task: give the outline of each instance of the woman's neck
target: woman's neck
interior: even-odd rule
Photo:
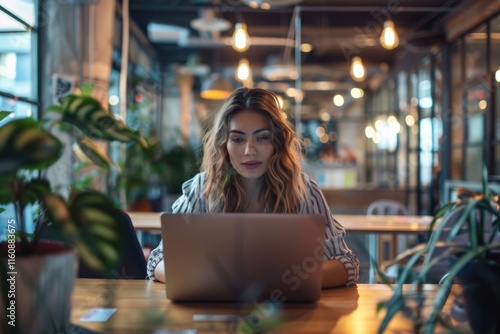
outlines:
[[[242,185],[243,185],[245,195],[245,199],[247,204],[245,210],[247,212],[264,212],[266,203],[265,202],[264,194],[265,190],[264,177],[256,179],[243,179]]]

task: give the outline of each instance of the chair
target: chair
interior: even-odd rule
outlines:
[[[370,204],[367,210],[367,215],[408,215],[409,211],[405,205],[400,202],[394,200],[386,199],[383,199],[375,201]]]
[[[83,261],[79,260],[78,278],[103,278],[126,279],[146,279],[147,275],[146,267],[147,265],[146,260],[129,215],[123,210],[117,209],[124,222],[125,240],[125,244],[124,251],[120,255],[120,259],[117,265],[108,272],[104,273],[100,272],[88,267]],[[58,240],[56,234],[52,231],[52,227],[49,225],[43,228],[41,235],[42,239],[54,240]]]
[[[408,215],[409,211],[407,207],[400,202],[394,200],[388,199],[382,199],[374,201],[370,204],[367,210],[367,215]],[[398,255],[398,236],[394,234],[390,235],[379,235],[379,246],[378,253],[381,257],[382,261],[389,261]]]

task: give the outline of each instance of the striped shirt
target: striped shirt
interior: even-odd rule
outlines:
[[[334,219],[323,195],[317,183],[304,173],[303,175],[307,190],[307,195],[304,203],[301,208],[301,214],[322,214],[326,216],[325,233],[325,238],[324,261],[335,259],[341,262],[346,269],[348,276],[346,286],[351,286],[357,282],[359,273],[359,261],[356,255],[349,249],[344,240],[346,233],[342,225]],[[202,192],[204,184],[205,174],[203,171],[184,183],[182,188],[183,194],[174,203],[172,208],[174,213],[208,213],[208,203]],[[162,240],[156,249],[152,251],[149,257],[147,268],[148,278],[155,281],[154,270],[159,262],[164,260]]]

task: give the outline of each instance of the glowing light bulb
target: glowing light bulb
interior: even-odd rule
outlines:
[[[344,105],[344,99],[342,95],[338,94],[333,97],[333,104],[334,102],[335,106],[340,107]]]
[[[249,61],[246,59],[244,58],[239,61],[236,72],[236,76],[238,80],[243,81],[247,80],[250,76],[250,68]]]
[[[245,23],[236,23],[234,33],[232,37],[232,45],[233,49],[239,52],[243,52],[247,50],[250,46],[250,40]]]
[[[364,93],[363,89],[359,88],[352,88],[350,92],[352,97],[356,99],[360,98],[364,96]]]
[[[380,42],[382,46],[386,49],[391,50],[397,47],[399,43],[399,39],[397,34],[395,30],[394,23],[390,20],[384,22],[384,28],[380,37]]]
[[[351,77],[356,81],[363,81],[365,77],[365,69],[363,64],[361,58],[356,56],[357,57],[353,57],[350,70]]]

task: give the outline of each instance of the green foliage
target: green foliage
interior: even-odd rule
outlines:
[[[166,192],[176,194],[181,193],[181,187],[184,182],[195,174],[197,170],[197,159],[194,150],[187,146],[183,146],[177,145],[168,150],[164,149],[157,138],[153,136],[147,139],[147,146],[145,150],[140,143],[132,143],[127,148],[126,159],[119,177],[119,181],[120,185],[125,187],[129,204],[135,200],[147,198],[148,188],[154,183],[162,187],[166,187]]]
[[[2,120],[11,114],[11,112],[5,111],[1,111],[0,109],[0,121]]]
[[[379,333],[383,333],[392,318],[401,311],[414,320],[416,330],[428,333],[433,333],[437,323],[441,323],[448,327],[452,325],[446,323],[442,314],[442,310],[451,291],[451,287],[460,271],[470,262],[477,261],[490,264],[492,251],[500,249],[500,244],[494,239],[500,227],[500,213],[498,209],[500,202],[500,197],[492,192],[487,185],[488,174],[486,168],[483,168],[483,189],[481,193],[475,193],[463,190],[457,201],[448,203],[438,210],[431,223],[429,229],[430,237],[427,243],[406,251],[396,258],[391,265],[397,265],[403,262],[391,299],[378,305],[378,310],[387,309],[386,314],[379,328]],[[432,310],[428,318],[422,321],[421,317],[415,317],[415,313],[421,316],[423,303],[422,284],[425,283],[426,275],[437,265],[444,260],[450,259],[452,256],[454,260],[440,283],[435,299],[432,304]],[[436,256],[435,249],[442,247],[445,251]],[[404,291],[403,287],[407,283],[411,284],[408,289]]]
[[[38,234],[45,224],[51,223],[59,236],[76,247],[82,259],[92,268],[103,271],[113,267],[119,259],[118,255],[123,247],[124,226],[112,200],[106,195],[94,190],[79,191],[75,189],[67,200],[53,190],[48,179],[44,175],[46,168],[54,164],[61,157],[64,147],[63,143],[42,125],[51,125],[64,124],[76,133],[76,144],[82,152],[86,153],[103,168],[108,168],[112,163],[90,138],[107,141],[136,142],[144,148],[147,144],[139,133],[129,128],[121,121],[106,111],[99,102],[88,94],[82,95],[71,94],[65,98],[60,106],[51,106],[45,113],[51,117],[40,121],[30,119],[16,119],[6,123],[0,127],[0,206],[14,204],[18,221],[20,225],[19,237],[25,244],[23,248],[28,252],[36,253],[36,245],[39,238]],[[40,204],[41,214],[33,236],[27,235],[24,230],[24,208],[29,204]],[[0,118],[5,117],[5,113],[1,112]]]

